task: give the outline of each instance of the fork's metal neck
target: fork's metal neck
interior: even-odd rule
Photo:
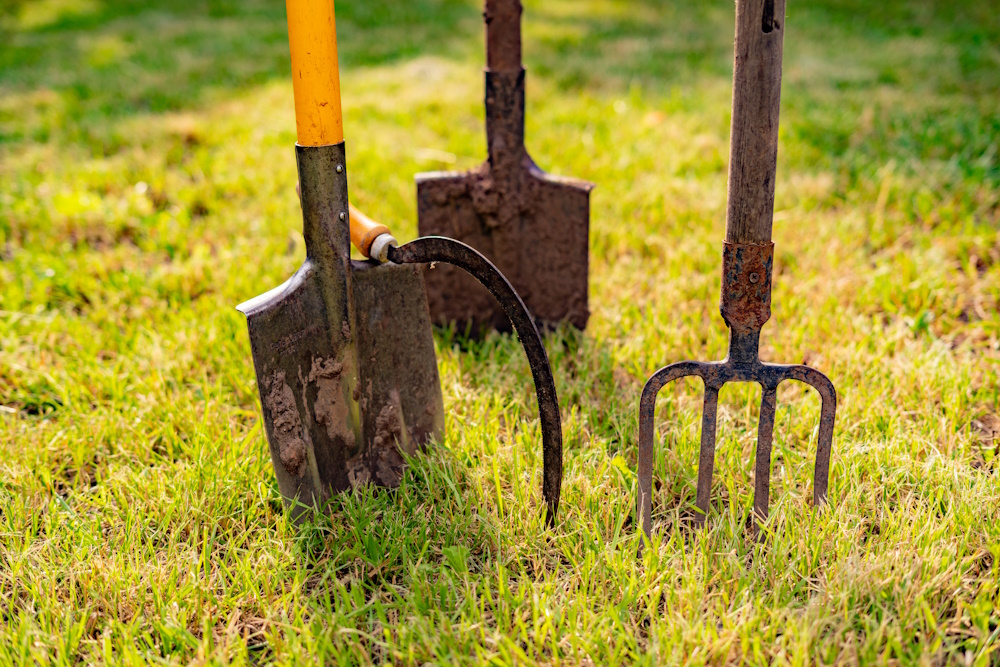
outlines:
[[[737,364],[759,364],[759,341],[761,328],[770,317],[771,293],[771,278],[773,263],[773,243],[761,244],[740,244],[727,242],[724,247],[722,288],[720,311],[731,332],[728,361]]]
[[[729,351],[726,360],[731,363],[738,365],[754,365],[760,363],[759,354],[759,346],[760,332],[759,330],[748,333],[739,333],[730,329]]]

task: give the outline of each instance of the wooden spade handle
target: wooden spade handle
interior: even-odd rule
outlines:
[[[487,68],[493,72],[521,72],[522,66],[521,17],[523,9],[520,0],[485,0],[484,18],[486,26]]]
[[[292,68],[298,143],[303,146],[321,146],[341,143],[344,138],[343,128],[336,32],[334,0],[286,0],[287,17]]]
[[[736,0],[736,30],[726,242],[765,244],[771,241],[773,216],[779,121],[785,6],[785,0]]]
[[[372,245],[379,236],[391,233],[388,227],[373,220],[352,205],[349,205],[350,229],[351,240],[355,247],[367,258],[371,258]]]

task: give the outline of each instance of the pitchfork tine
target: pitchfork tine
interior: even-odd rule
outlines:
[[[638,473],[638,497],[637,510],[644,533],[648,537],[651,533],[652,493],[652,472],[654,453],[655,427],[654,414],[657,395],[666,384],[684,377],[697,376],[705,380],[705,389],[696,503],[698,509],[697,524],[702,526],[708,513],[713,478],[717,435],[717,408],[719,390],[728,382],[759,382],[763,388],[759,419],[755,469],[754,512],[754,531],[758,532],[769,513],[770,485],[770,468],[776,410],[777,385],[786,380],[796,380],[811,386],[820,394],[822,405],[814,477],[814,506],[826,504],[833,431],[836,412],[836,391],[831,381],[822,373],[806,366],[766,364],[759,362],[745,365],[733,363],[731,357],[724,361],[709,363],[686,361],[661,369],[646,383],[640,403],[640,419]]]
[[[776,387],[764,389],[760,411],[758,430],[758,441],[756,453],[754,507],[755,521],[755,531],[759,530],[759,525],[766,520],[769,510],[770,470],[771,457],[776,407]]]
[[[710,503],[711,490],[714,472],[719,388],[714,386],[706,386],[704,400],[698,474],[696,505],[699,511],[696,521],[700,526],[706,519]]]
[[[837,406],[837,394],[834,385],[826,375],[815,369],[802,365],[797,365],[789,367],[787,377],[812,386],[820,396],[822,401],[814,476],[814,505],[818,506],[826,504],[833,435]]]
[[[648,380],[643,390],[640,401],[640,425],[638,455],[638,491],[637,510],[644,533],[647,537],[651,534],[652,480],[653,458],[655,432],[655,403],[660,390],[667,384],[683,377],[696,376],[704,379],[706,364],[701,362],[685,361],[661,369]]]

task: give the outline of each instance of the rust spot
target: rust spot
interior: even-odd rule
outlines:
[[[771,316],[771,281],[774,247],[773,243],[760,245],[726,243],[724,247],[721,308],[722,317],[734,332],[744,334],[759,330]]]
[[[775,5],[774,0],[765,0],[762,16],[762,32],[766,34],[780,27],[779,23],[775,19]]]

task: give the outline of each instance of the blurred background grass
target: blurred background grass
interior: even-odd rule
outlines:
[[[332,515],[300,531],[285,523],[262,432],[245,324],[232,306],[283,281],[301,262],[303,248],[294,189],[294,125],[283,3],[270,1],[3,0],[0,35],[0,661],[218,662],[459,663],[785,662],[803,654],[824,662],[996,661],[1000,580],[997,464],[1000,273],[1000,15],[989,1],[789,2],[777,196],[774,316],[763,332],[765,358],[810,364],[831,375],[841,394],[829,512],[812,513],[808,502],[818,405],[799,387],[782,389],[775,442],[773,531],[766,547],[755,547],[747,535],[758,388],[730,387],[722,396],[715,506],[705,532],[683,528],[693,502],[701,386],[689,383],[663,392],[656,470],[656,546],[637,564],[632,520],[637,397],[645,377],[665,362],[722,357],[727,337],[717,310],[728,146],[733,4],[723,0],[555,0],[525,2],[529,149],[543,169],[593,180],[591,323],[586,333],[560,332],[548,338],[566,429],[566,472],[560,528],[550,534],[540,524],[538,432],[528,370],[516,341],[500,335],[472,344],[447,331],[436,332],[449,422],[447,441],[415,462],[400,493],[338,499]],[[414,173],[474,166],[484,157],[480,7],[472,0],[340,0],[337,9],[353,202],[409,238],[415,236]]]

